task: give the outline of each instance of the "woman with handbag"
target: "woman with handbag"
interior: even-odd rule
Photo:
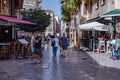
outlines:
[[[64,57],[65,57],[67,53],[67,49],[68,45],[67,46],[68,42],[66,35],[65,37],[65,32],[61,38],[60,43],[61,48],[62,46],[62,52],[61,56]]]

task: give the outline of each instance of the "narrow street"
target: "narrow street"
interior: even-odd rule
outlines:
[[[102,66],[101,66],[88,55],[89,54],[85,52],[81,50],[82,51],[78,51],[74,48],[71,48],[71,46],[68,50],[68,53],[66,58],[62,58],[59,54],[60,54],[58,49],[58,54],[56,59],[53,59],[52,56],[51,46],[46,46],[44,52],[44,57],[43,62],[42,62],[39,64],[33,64],[31,63],[31,59],[13,60],[6,60],[0,61],[0,80],[120,80],[119,73],[120,75],[120,69],[118,68],[113,68]]]

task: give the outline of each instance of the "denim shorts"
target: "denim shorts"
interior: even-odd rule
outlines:
[[[35,48],[34,48],[33,52],[34,50],[34,54],[41,54],[41,49]]]
[[[102,41],[99,41],[98,44],[100,45],[102,45],[106,42]]]

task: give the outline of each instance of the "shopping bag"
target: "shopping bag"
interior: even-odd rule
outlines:
[[[68,39],[66,45],[69,46],[70,46],[70,41]]]

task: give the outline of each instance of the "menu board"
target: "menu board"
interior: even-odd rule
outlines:
[[[21,44],[28,45],[29,43],[27,40],[23,39],[18,39],[18,40]]]

